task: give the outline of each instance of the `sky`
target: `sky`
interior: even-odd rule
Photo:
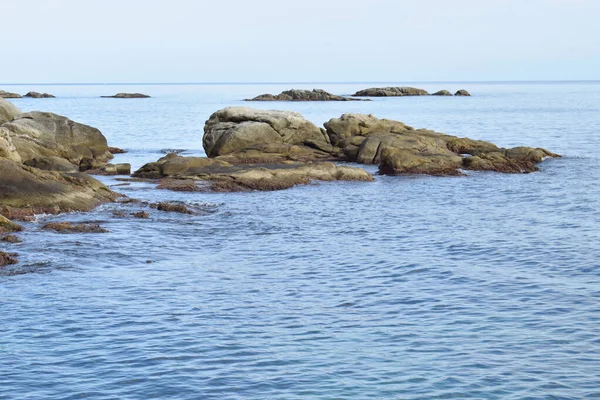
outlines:
[[[377,82],[527,80],[600,80],[600,0],[209,0],[0,0],[0,14],[3,18],[2,60],[0,64],[0,83],[237,82]]]

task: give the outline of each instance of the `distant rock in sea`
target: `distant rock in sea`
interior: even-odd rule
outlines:
[[[447,90],[441,90],[431,94],[434,96],[452,96],[452,94]]]
[[[21,98],[23,97],[19,94],[15,93],[7,92],[3,90],[0,90],[0,98],[7,98],[12,99],[17,98]]]
[[[145,94],[139,93],[117,93],[117,94],[110,96],[100,96],[103,98],[119,98],[123,99],[142,98],[150,98],[151,96]]]
[[[384,87],[382,88],[370,88],[358,91],[352,96],[381,97],[389,97],[412,96],[426,96],[430,94],[422,89],[410,87]]]
[[[45,93],[41,93],[33,91],[31,91],[26,94],[22,97],[37,98],[55,98],[55,96],[51,94]]]
[[[462,90],[458,90],[455,94],[455,96],[471,96],[471,95],[467,90],[461,89]]]
[[[283,92],[277,95],[265,94],[260,95],[251,99],[245,99],[245,101],[349,101],[364,100],[362,99],[357,99],[339,96],[332,94],[321,89],[303,90],[291,89]]]

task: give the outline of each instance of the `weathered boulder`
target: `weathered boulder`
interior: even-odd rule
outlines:
[[[98,169],[86,171],[90,174],[97,175],[130,175],[131,171],[131,165],[128,163],[121,163],[113,164],[109,163]]]
[[[21,225],[17,224],[0,214],[0,233],[15,232],[21,231],[24,229]]]
[[[362,90],[356,92],[353,96],[380,97],[410,96],[425,96],[430,94],[422,89],[410,87],[384,87],[382,88],[370,88]]]
[[[459,90],[453,95],[458,96],[471,96],[469,92],[466,90],[462,89],[460,90]]]
[[[321,89],[305,90],[291,89],[283,92],[277,95],[267,94],[260,95],[251,99],[245,99],[245,101],[357,101],[364,100],[362,99],[357,99],[339,96],[332,94]]]
[[[117,93],[117,94],[110,96],[100,96],[103,98],[118,98],[123,99],[142,98],[150,98],[151,96],[145,94],[139,93]]]
[[[537,171],[537,163],[548,157],[560,157],[542,148],[517,147],[512,149],[500,148],[492,143],[447,135],[424,129],[417,130],[398,121],[379,119],[371,115],[357,114],[345,114],[338,118],[334,118],[324,124],[333,146],[340,147],[347,160],[368,164],[379,164],[379,172],[385,174],[419,174],[442,175],[460,175],[462,169],[516,173]]]
[[[451,94],[448,90],[441,90],[431,94],[434,96],[452,96],[452,92]]]
[[[12,161],[0,157],[0,214],[11,219],[23,219],[34,214],[44,213],[55,214],[60,212],[77,211],[88,211],[104,202],[115,201],[116,195],[100,182],[84,173],[63,173],[44,171]]]
[[[208,157],[214,157],[238,152],[255,145],[268,144],[279,144],[302,145],[307,142],[318,143],[324,146],[328,144],[328,138],[323,131],[297,113],[288,111],[260,110],[243,107],[228,107],[212,114],[206,123],[204,129],[203,146]]]
[[[212,182],[210,190],[219,191],[271,190],[277,190],[289,188],[298,184],[306,184],[313,180],[327,181],[342,180],[371,181],[372,175],[362,169],[344,166],[338,166],[330,162],[295,162],[291,161],[272,164],[240,164],[234,165],[218,159],[212,159],[201,157],[182,157],[174,154],[162,158],[156,162],[147,164],[134,173],[133,177],[150,178],[169,178],[201,180]]]
[[[3,90],[0,90],[0,98],[21,98],[23,97],[19,94],[15,93],[7,92]]]
[[[55,98],[55,96],[51,94],[47,93],[41,93],[33,91],[31,91],[26,94],[22,97],[37,98]]]
[[[0,97],[0,124],[10,121],[17,115],[21,113],[21,110],[12,103],[7,101]]]
[[[31,112],[19,114],[11,121],[3,124],[0,128],[4,132],[1,137],[10,136],[17,153],[25,164],[42,169],[61,171],[85,170],[102,167],[107,161],[113,157],[108,148],[106,139],[98,129],[71,120],[67,118],[56,114],[44,112]],[[67,164],[72,164],[72,168]]]
[[[17,162],[22,162],[21,158],[14,145],[12,139],[8,130],[0,126],[0,157],[5,158],[9,160]]]

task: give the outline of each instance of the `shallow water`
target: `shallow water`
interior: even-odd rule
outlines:
[[[187,216],[150,210],[151,219],[116,218],[112,211],[138,212],[142,205],[106,205],[88,214],[42,216],[22,235],[23,245],[0,244],[0,249],[19,252],[21,263],[0,270],[0,399],[136,399],[159,398],[188,399],[428,399],[439,398],[508,399],[576,399],[600,397],[600,170],[600,83],[581,82],[546,84],[414,84],[430,91],[466,88],[474,95],[469,98],[392,98],[363,102],[300,103],[244,103],[239,100],[304,85],[5,86],[10,92],[47,91],[58,98],[13,100],[21,109],[53,111],[100,128],[111,144],[130,151],[115,158],[115,162],[132,162],[134,169],[161,156],[163,149],[184,149],[186,154],[203,154],[201,143],[204,122],[214,110],[230,105],[296,110],[318,125],[345,112],[364,112],[451,134],[493,141],[502,146],[541,146],[565,156],[542,163],[540,172],[523,175],[471,173],[466,177],[376,177],[376,181],[319,183],[277,192],[217,194],[168,192],[140,182],[114,189],[143,200],[181,200],[199,205],[203,215]],[[62,235],[39,230],[42,222],[63,221],[99,221],[110,233]],[[153,94],[152,99],[128,100],[98,98],[121,90]],[[320,84],[323,89],[343,95],[371,85],[364,84]],[[112,178],[101,178],[109,185],[118,183]]]

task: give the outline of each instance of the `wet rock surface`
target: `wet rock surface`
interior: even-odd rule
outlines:
[[[69,222],[51,222],[43,225],[41,229],[55,231],[61,233],[105,233],[109,231],[103,228],[99,224],[95,223],[82,223],[76,224]]]

